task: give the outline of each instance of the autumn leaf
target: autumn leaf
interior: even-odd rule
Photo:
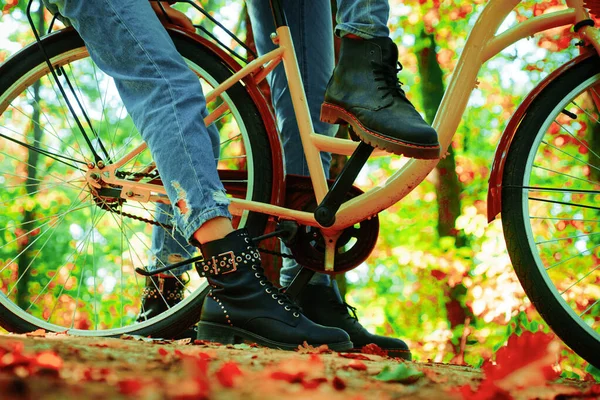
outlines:
[[[371,361],[373,360],[363,354],[355,353],[339,353],[339,356],[345,358],[360,360]]]
[[[319,354],[330,353],[332,352],[328,347],[326,344],[316,347],[309,345],[305,340],[302,345],[299,345],[297,351],[301,354],[309,354],[314,353]]]
[[[121,394],[130,395],[135,395],[139,393],[143,389],[144,385],[137,379],[125,379],[117,382],[118,389]]]
[[[337,390],[340,391],[345,389],[346,388],[346,384],[344,380],[343,380],[337,376],[336,375],[332,381],[332,385],[336,391]]]
[[[275,371],[270,374],[271,379],[277,380],[281,380],[285,381],[289,383],[299,383],[303,381],[305,374],[303,371],[300,371],[295,373],[291,373],[280,371]]]
[[[389,366],[385,366],[383,370],[376,376],[374,378],[378,380],[389,382],[396,382],[403,383],[407,384],[416,382],[419,379],[424,376],[424,373],[414,368],[408,364],[404,363],[400,363],[392,368]]]
[[[351,369],[362,371],[367,370],[367,366],[362,361],[356,360],[352,360],[344,367]]]
[[[361,352],[365,354],[371,354],[385,357],[389,356],[387,351],[382,349],[377,345],[375,343],[371,343],[362,347]]]
[[[45,337],[46,335],[46,331],[43,329],[37,329],[37,330],[30,332],[26,333],[26,336],[31,337]]]
[[[239,367],[237,363],[233,362],[226,362],[217,370],[215,374],[219,382],[222,386],[230,388],[234,387],[235,379],[239,376],[243,375],[243,374]]]

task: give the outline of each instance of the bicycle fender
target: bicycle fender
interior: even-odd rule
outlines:
[[[580,62],[596,54],[596,51],[588,51],[567,62],[543,79],[527,96],[522,102],[514,113],[506,127],[498,144],[493,162],[488,185],[487,208],[488,222],[492,222],[501,211],[501,197],[503,173],[506,160],[512,141],[521,122],[525,116],[529,107],[538,96],[548,85],[565,71]]]

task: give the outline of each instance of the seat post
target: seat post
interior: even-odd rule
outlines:
[[[275,24],[275,27],[278,28],[282,26],[287,26],[287,22],[286,20],[284,11],[281,0],[270,0],[270,4]]]

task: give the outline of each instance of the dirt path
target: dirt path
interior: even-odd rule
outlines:
[[[308,348],[295,352],[286,352],[245,345],[225,346],[208,343],[187,344],[179,342],[150,341],[139,338],[119,339],[91,339],[52,334],[39,333],[35,335],[0,335],[0,399],[173,399],[177,400],[209,398],[214,399],[297,399],[303,398],[335,400],[381,399],[392,398],[415,399],[430,399],[463,398],[459,388],[467,384],[476,389],[484,377],[480,370],[464,366],[429,363],[405,363],[399,360],[372,354],[356,354],[346,355]],[[599,386],[590,382],[564,381],[524,389],[514,388],[509,395],[516,399],[539,398],[543,399],[600,398]],[[497,398],[481,392],[464,398]],[[383,382],[375,377],[391,379]]]

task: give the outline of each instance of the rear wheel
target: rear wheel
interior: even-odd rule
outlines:
[[[18,53],[0,68],[0,256],[0,325],[13,332],[24,332],[42,328],[48,331],[67,331],[74,335],[111,336],[126,334],[172,336],[192,325],[199,318],[206,282],[192,273],[183,301],[157,316],[142,322],[136,321],[146,280],[134,272],[135,267],[146,267],[152,263],[150,252],[153,229],[163,230],[166,236],[176,240],[169,224],[170,207],[162,207],[163,218],[159,220],[156,204],[126,200],[119,196],[120,187],[97,194],[85,181],[86,164],[94,159],[52,78],[42,55],[35,44]],[[143,143],[118,95],[113,81],[92,62],[82,41],[75,31],[67,30],[44,38],[44,47],[53,64],[61,73],[60,79],[72,103],[78,98],[90,121],[82,119],[86,132],[98,132],[92,139],[93,146],[109,160],[116,160]],[[229,195],[269,203],[272,184],[272,157],[265,126],[255,105],[243,86],[237,84],[208,105],[209,110],[228,108],[215,122],[221,137],[221,151],[218,169]],[[175,45],[201,81],[205,93],[232,75],[230,70],[212,51],[174,35]],[[117,173],[124,179],[160,182],[160,175],[153,163],[149,151],[145,150],[122,166]],[[247,212],[234,220],[239,227],[246,226],[253,235],[260,235],[265,229],[267,216]],[[180,252],[183,259],[195,256],[194,249],[184,245]],[[74,88],[70,93],[65,77]]]
[[[549,84],[539,95],[528,110],[511,144],[504,171],[502,194],[502,219],[508,249],[516,272],[528,296],[544,319],[565,343],[591,364],[600,367],[600,109],[600,59],[591,57],[568,69]]]

